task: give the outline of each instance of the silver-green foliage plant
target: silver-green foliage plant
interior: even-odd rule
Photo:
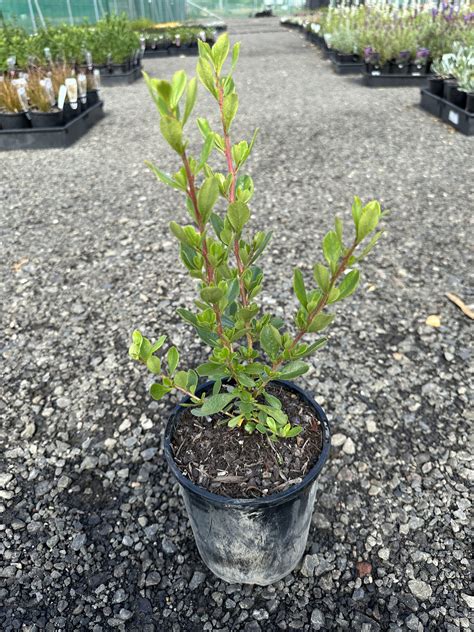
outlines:
[[[212,349],[209,359],[194,370],[178,370],[179,353],[175,346],[170,347],[164,359],[156,355],[166,341],[163,335],[154,343],[135,330],[129,353],[132,358],[141,362],[154,374],[156,381],[151,387],[151,396],[157,400],[174,390],[189,396],[192,415],[199,417],[220,414],[231,428],[240,427],[251,433],[258,431],[272,439],[294,437],[303,429],[291,423],[277,398],[266,390],[269,383],[276,379],[291,380],[307,372],[310,366],[303,360],[325,345],[324,336],[309,342],[313,334],[320,335],[333,321],[332,306],[350,296],[359,284],[358,264],[371,250],[382,233],[377,229],[382,213],[377,200],[364,205],[358,197],[351,206],[355,234],[346,242],[341,219],[336,218],[335,227],[324,236],[322,247],[325,263],[319,262],[314,265],[314,281],[309,287],[299,269],[294,269],[293,288],[300,305],[295,317],[295,333],[291,333],[282,320],[263,311],[257,300],[263,286],[263,271],[257,264],[272,236],[271,231],[249,235],[250,203],[254,190],[253,181],[244,168],[254,145],[257,130],[249,143],[245,140],[234,143],[231,139],[231,128],[240,104],[232,76],[239,56],[239,43],[232,47],[230,68],[224,74],[223,67],[230,53],[229,36],[222,34],[212,48],[207,43],[199,42],[197,73],[200,81],[216,101],[220,117],[220,130],[216,132],[205,118],[196,120],[204,140],[199,157],[191,155],[184,129],[193,111],[197,94],[197,78],[188,79],[183,71],[175,72],[171,82],[144,76],[159,113],[161,133],[180,159],[183,166],[172,176],[148,164],[161,181],[184,194],[190,223],[184,225],[171,221],[170,229],[180,244],[180,257],[191,276],[199,282],[199,294],[194,310],[177,309],[179,316],[192,325],[203,342]],[[207,161],[214,149],[224,158],[225,172],[214,171]],[[199,377],[205,377],[215,381],[211,394],[196,395]],[[218,200],[223,201],[224,213],[217,213]]]

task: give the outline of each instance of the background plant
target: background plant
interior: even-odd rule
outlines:
[[[312,343],[305,342],[308,335],[322,333],[335,318],[329,307],[350,296],[359,284],[358,263],[367,255],[382,233],[375,232],[381,217],[380,204],[374,200],[365,205],[356,197],[351,210],[356,234],[347,242],[343,235],[342,220],[336,219],[335,226],[323,239],[324,262],[314,265],[314,281],[308,286],[300,269],[295,269],[293,284],[299,307],[295,317],[296,333],[292,334],[283,321],[264,311],[256,300],[263,287],[263,271],[257,263],[272,236],[271,231],[248,234],[249,206],[254,190],[253,179],[243,171],[257,136],[256,130],[251,140],[231,141],[231,128],[239,106],[233,75],[239,54],[239,43],[232,48],[230,67],[225,75],[222,68],[230,52],[229,37],[224,33],[212,47],[199,41],[198,78],[217,104],[221,129],[216,132],[204,117],[196,120],[204,140],[200,155],[193,156],[183,130],[193,111],[197,94],[197,78],[188,79],[183,71],[176,72],[171,82],[144,76],[159,112],[161,133],[182,162],[179,170],[172,176],[149,164],[159,180],[185,194],[187,212],[191,223],[183,225],[173,221],[169,227],[179,242],[181,259],[192,277],[198,281],[199,297],[195,302],[195,310],[177,309],[178,314],[194,327],[201,340],[212,348],[209,359],[194,370],[178,370],[179,353],[175,346],[170,347],[164,360],[154,354],[164,345],[165,335],[153,343],[136,330],[129,352],[132,358],[145,364],[157,380],[151,387],[152,398],[159,399],[174,389],[189,396],[194,416],[203,416],[223,413],[230,427],[242,427],[249,432],[259,431],[272,437],[293,437],[301,431],[301,427],[291,425],[278,399],[266,391],[267,385],[276,378],[293,379],[305,373],[310,366],[302,360],[324,345],[326,338],[320,337]],[[212,394],[196,396],[199,376],[215,380]],[[218,173],[207,162],[214,148],[223,157],[226,171]],[[215,211],[220,199],[225,210],[223,217]]]

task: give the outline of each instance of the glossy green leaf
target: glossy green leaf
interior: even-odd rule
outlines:
[[[223,119],[225,130],[228,132],[230,129],[232,122],[236,115],[238,108],[239,102],[237,94],[234,92],[225,97],[224,96],[223,109]]]
[[[160,374],[161,372],[161,360],[157,357],[153,355],[152,355],[148,358],[147,363],[147,369],[154,374]]]
[[[227,217],[232,227],[239,235],[242,231],[245,225],[250,219],[250,211],[247,205],[241,202],[236,201],[229,205],[227,213]]]
[[[153,399],[158,400],[159,400],[168,393],[169,393],[171,389],[166,387],[161,384],[156,383],[151,385],[150,389],[150,393]]]
[[[220,393],[206,398],[202,406],[191,410],[192,414],[198,417],[213,415],[220,412],[234,400],[237,396],[237,394],[231,393]]]
[[[321,331],[327,327],[334,319],[334,314],[328,313],[320,313],[314,318],[308,328],[308,332],[312,333]]]
[[[179,102],[184,92],[186,85],[187,78],[184,70],[179,70],[174,73],[171,84],[171,91],[170,104],[172,108],[175,108]]]
[[[307,296],[303,276],[300,270],[296,268],[294,271],[293,286],[295,294],[301,304],[305,307],[307,306]]]
[[[214,45],[212,47],[212,58],[213,58],[217,74],[220,75],[223,65],[229,53],[230,47],[229,37],[227,33],[222,33],[218,38]]]
[[[194,108],[196,102],[197,94],[197,80],[194,76],[188,83],[186,91],[186,95],[185,106],[182,121],[182,125],[184,126],[192,112]]]
[[[167,357],[167,362],[170,375],[174,373],[178,365],[179,359],[179,353],[177,349],[173,346],[168,350]]]
[[[297,360],[287,364],[278,370],[282,379],[293,379],[305,373],[309,370],[309,365],[303,362]]]
[[[341,282],[338,287],[339,293],[338,300],[341,300],[349,296],[357,289],[359,282],[359,270],[353,270],[347,273]]]
[[[169,144],[177,153],[181,154],[184,149],[182,137],[182,124],[176,119],[169,116],[163,116],[160,121],[160,129],[163,136]]]
[[[316,263],[314,270],[314,277],[318,285],[324,294],[329,290],[331,277],[329,271],[326,266],[320,263]]]
[[[272,325],[268,324],[263,327],[260,336],[260,343],[262,347],[271,359],[275,358],[278,354],[281,348],[282,341],[281,336],[277,328]]]

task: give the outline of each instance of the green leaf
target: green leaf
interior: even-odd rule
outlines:
[[[153,355],[152,355],[148,358],[147,363],[147,369],[154,374],[160,374],[161,372],[161,360],[157,357]]]
[[[357,257],[356,260],[359,261],[366,257],[376,244],[379,239],[383,233],[383,230],[380,230],[380,231],[374,234],[368,244]]]
[[[312,333],[321,331],[327,327],[334,319],[334,314],[326,313],[322,313],[315,316],[315,317],[310,324],[308,328],[308,332]]]
[[[267,402],[270,406],[274,408],[280,409],[282,408],[282,404],[280,400],[276,397],[266,392],[264,392],[264,397]]]
[[[179,360],[179,354],[177,349],[173,346],[168,350],[167,357],[167,362],[170,375],[174,373],[177,367]]]
[[[171,84],[171,93],[170,104],[173,109],[178,105],[179,101],[183,94],[186,86],[187,79],[186,74],[184,70],[180,70],[174,73]]]
[[[359,270],[352,270],[346,275],[341,282],[338,287],[339,293],[337,300],[341,300],[351,295],[356,289],[359,283]]]
[[[241,202],[237,201],[229,205],[227,213],[227,217],[231,225],[235,232],[239,234],[242,232],[243,228],[250,218],[250,211],[247,205]]]
[[[141,343],[142,343],[143,337],[140,331],[139,330],[135,330],[132,334],[132,337],[133,343],[140,347]]]
[[[156,383],[151,385],[150,390],[151,397],[156,400],[160,400],[163,396],[170,392],[171,389],[164,386]]]
[[[206,138],[202,148],[197,169],[198,173],[204,166],[207,161],[214,146],[214,136],[211,132]]]
[[[197,94],[197,81],[194,76],[189,82],[187,87],[186,94],[186,98],[184,112],[182,121],[182,125],[184,126],[192,112],[194,108],[196,102]]]
[[[275,358],[278,354],[280,350],[282,343],[282,339],[278,329],[272,325],[268,324],[262,328],[260,335],[260,343],[262,347],[271,359]]]
[[[216,304],[222,299],[224,295],[224,291],[218,287],[205,287],[201,289],[200,294],[201,298],[204,302],[212,304]]]
[[[217,74],[220,75],[221,70],[224,63],[229,53],[230,47],[229,37],[227,33],[223,33],[216,41],[212,48],[212,56],[215,66]]]
[[[188,374],[187,371],[177,371],[174,377],[174,383],[175,385],[180,387],[181,388],[186,389],[187,385]]]
[[[305,373],[309,370],[309,365],[303,362],[299,361],[293,361],[282,367],[279,371],[280,376],[284,379],[293,379]]]
[[[295,437],[296,436],[300,434],[303,430],[304,429],[300,426],[294,426],[286,433],[286,437],[289,438]]]
[[[243,420],[243,415],[239,415],[237,416],[232,418],[227,422],[228,427],[233,428],[240,424]]]
[[[197,197],[199,210],[203,218],[204,223],[206,223],[215,204],[219,196],[219,189],[217,179],[213,176],[206,179],[199,190]]]
[[[320,338],[309,346],[301,357],[306,357],[311,354],[323,347],[326,344],[327,340],[326,338]]]
[[[177,153],[182,154],[184,149],[182,137],[182,124],[176,119],[169,116],[163,116],[160,121],[160,129],[163,136],[169,144]]]
[[[352,206],[352,215],[356,229],[357,232],[359,222],[362,212],[362,203],[359,197],[355,196],[354,199]]]
[[[307,306],[307,296],[303,276],[300,270],[296,268],[294,271],[293,286],[295,294],[302,305],[306,308]]]
[[[201,82],[214,98],[218,99],[218,94],[217,92],[213,70],[209,62],[203,58],[199,58],[197,65],[197,73],[199,78]]]
[[[154,353],[161,348],[164,343],[165,342],[167,337],[166,335],[163,335],[159,337],[153,344],[151,348],[151,352]]]
[[[145,161],[145,165],[150,169],[159,180],[175,189],[180,190],[186,190],[186,187],[173,180],[169,175],[164,172],[160,170],[149,161]]]
[[[238,42],[233,45],[232,54],[231,70],[230,73],[231,73],[235,70],[236,64],[237,64],[240,52],[240,42]]]
[[[328,269],[322,263],[317,263],[314,268],[314,277],[317,283],[321,290],[325,293],[329,290],[330,284],[330,274]]]
[[[213,415],[221,411],[237,397],[237,394],[231,393],[220,393],[206,398],[202,406],[191,410],[192,414],[198,417]]]
[[[338,260],[341,252],[341,248],[339,240],[335,232],[330,230],[325,236],[323,240],[323,250],[324,256],[329,265],[331,270],[334,274],[335,270],[336,272]]]
[[[134,343],[132,343],[129,348],[128,353],[130,358],[134,360],[140,360],[140,350],[139,346]]]
[[[380,203],[376,201],[370,201],[363,209],[357,228],[357,241],[359,243],[370,233],[377,227],[381,213]]]
[[[223,103],[223,117],[224,127],[227,133],[229,131],[233,120],[235,118],[238,108],[239,102],[237,94],[234,92],[225,97]]]

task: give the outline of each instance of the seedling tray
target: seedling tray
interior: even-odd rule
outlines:
[[[438,96],[431,93],[425,89],[421,89],[421,100],[420,107],[441,119],[456,129],[463,134],[470,136],[474,135],[474,113],[470,113],[463,109]]]
[[[362,76],[363,84],[370,87],[409,87],[424,86],[430,75],[426,74],[420,75],[400,74],[384,74],[376,75],[363,71]]]
[[[104,117],[103,102],[99,101],[62,127],[36,128],[4,130],[0,130],[0,150],[29,149],[62,148],[70,146],[85,134],[98,121]]]
[[[338,74],[342,75],[353,74],[359,74],[364,71],[364,62],[338,62],[335,58],[331,58],[332,67],[334,71]]]
[[[124,73],[109,73],[111,74],[102,73],[100,74],[101,84],[105,87],[124,85],[128,85],[134,82],[142,77],[142,70],[141,66],[137,66],[132,69]]]

